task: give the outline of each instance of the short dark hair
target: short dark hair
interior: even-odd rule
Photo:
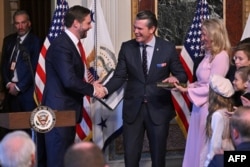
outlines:
[[[136,20],[142,20],[147,19],[148,21],[148,25],[146,25],[150,28],[154,26],[156,29],[158,25],[158,22],[154,13],[148,10],[142,10],[144,11],[140,11],[136,16]]]
[[[248,38],[245,38],[238,43],[239,44],[245,43],[249,43],[250,45],[250,37],[246,37]]]
[[[16,19],[14,18],[18,15],[24,15],[22,14],[26,15],[28,20],[30,20],[30,16],[28,12],[25,10],[18,10],[14,13],[13,18],[14,21]]]
[[[237,46],[233,48],[233,54],[234,56],[236,52],[239,51],[243,51],[246,56],[247,56],[248,60],[250,60],[250,42],[245,41],[244,43],[244,41],[242,42],[237,45],[235,45]]]
[[[82,22],[86,16],[90,14],[92,12],[89,9],[79,5],[77,5],[72,7],[66,12],[66,13],[64,17],[65,26],[68,28],[71,27],[75,19],[76,20],[80,22]]]

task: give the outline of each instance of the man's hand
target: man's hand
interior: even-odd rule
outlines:
[[[94,88],[94,96],[98,98],[102,98],[107,94],[106,90],[103,86],[102,83],[101,85],[99,81],[95,81],[93,84]]]
[[[18,92],[19,93],[15,86],[17,85],[15,83],[11,83],[8,85],[9,93],[10,94],[14,96],[17,96]]]
[[[171,76],[167,78],[162,81],[164,84],[165,82],[172,83],[179,83],[179,81],[176,77],[172,76]]]
[[[250,100],[243,96],[239,97],[241,98],[241,103],[242,101],[243,106],[250,106]]]

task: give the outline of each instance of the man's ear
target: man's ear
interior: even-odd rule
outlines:
[[[31,167],[35,166],[36,162],[36,155],[35,154],[31,154]]]
[[[237,129],[233,128],[232,131],[232,139],[235,140],[239,138],[239,133]]]
[[[247,88],[248,86],[248,81],[244,82],[244,87]]]
[[[77,28],[79,28],[77,27],[81,24],[75,19],[73,23],[72,27]]]
[[[154,26],[152,26],[149,30],[151,34],[154,34],[156,30],[156,27]]]

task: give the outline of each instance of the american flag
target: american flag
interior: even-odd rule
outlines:
[[[93,64],[92,69],[96,71],[96,75],[102,80],[105,80],[105,78],[109,78],[110,75],[115,68],[117,63],[117,59],[114,48],[106,22],[105,16],[103,12],[100,0],[93,0],[89,8],[92,12],[93,19],[92,26],[93,28],[88,31],[88,35],[84,42],[85,49],[88,60],[90,60],[89,63]],[[122,112],[123,100],[121,99],[123,96],[123,91],[120,89],[110,95],[107,99],[102,101],[102,103],[98,100],[93,99],[91,106],[93,132],[93,136],[92,141],[104,150],[114,139],[122,133]],[[95,62],[91,63],[91,58]],[[105,103],[107,105],[102,105]],[[94,55],[94,58],[91,57]],[[109,106],[108,108],[105,106]],[[95,54],[92,53],[95,52]]]
[[[194,17],[190,28],[186,35],[183,47],[180,54],[180,58],[184,68],[188,77],[188,81],[190,84],[193,80],[193,73],[194,67],[201,59],[203,55],[203,54],[200,53],[202,52],[201,45],[201,29],[202,21],[209,18],[209,10],[208,3],[204,0],[198,0]],[[186,136],[188,130],[190,115],[191,104],[188,98],[185,94],[181,94],[177,92],[172,91],[172,97],[177,115],[176,119],[185,136]]]
[[[38,65],[36,70],[35,81],[36,82],[35,97],[37,104],[40,104],[42,99],[43,92],[46,80],[45,59],[46,54],[47,50],[49,47],[51,42],[64,31],[64,18],[65,14],[69,8],[68,2],[65,0],[57,0],[56,10],[54,12],[52,21],[51,26],[49,30],[49,32],[45,40],[39,56]],[[79,124],[76,125],[77,134],[75,135],[78,137],[82,140],[89,140],[92,136],[92,122],[89,115],[90,115],[90,97],[85,97],[84,96],[83,101],[84,106],[82,110],[83,114],[83,121]],[[92,82],[94,80],[92,75],[90,75],[89,70],[85,75],[85,79],[86,81],[90,81]],[[85,66],[86,68],[86,63]]]
[[[76,142],[85,141],[90,141],[92,138],[93,137],[92,132],[92,127],[91,110],[91,98],[88,96],[84,96],[83,99],[83,107],[82,109],[83,117],[82,121],[78,124],[76,126],[76,135],[75,140]],[[85,50],[83,50],[82,60],[85,67],[85,69],[84,80],[87,82],[92,83],[95,81],[94,74],[93,76],[87,65],[87,60],[85,52]]]
[[[51,42],[59,35],[64,31],[64,16],[66,12],[69,8],[68,4],[66,0],[57,0],[57,4],[56,9],[54,12],[52,22],[49,31],[48,35],[47,35],[40,53],[37,67],[35,77],[36,88],[35,89],[35,98],[37,102],[37,104],[40,104],[42,99],[43,92],[46,80],[45,62],[45,58],[47,50],[49,47]]]

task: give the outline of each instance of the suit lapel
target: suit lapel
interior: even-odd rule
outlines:
[[[8,48],[9,58],[8,58],[9,60],[11,56],[14,49],[15,43],[16,45],[16,40],[17,36],[13,36],[9,42],[8,44]]]
[[[61,32],[63,33],[68,44],[68,47],[72,47],[72,49],[69,49],[73,51],[74,49],[74,55],[72,56],[76,57],[73,59],[78,59],[78,60],[74,62],[76,62],[80,64],[81,64],[82,70],[82,74],[84,79],[84,75],[86,68],[85,70],[84,64],[81,58],[81,56],[72,40],[70,38],[65,32]]]
[[[136,66],[137,71],[135,72],[138,73],[139,78],[144,82],[145,80],[143,71],[142,67],[142,63],[141,56],[140,47],[139,43],[134,40],[132,54],[133,52],[134,57],[133,55],[133,60],[131,61],[135,63],[134,66]]]
[[[81,56],[77,49],[75,45],[68,35],[64,32],[61,33],[63,34],[65,38],[68,43],[68,47],[72,47],[71,51],[72,50],[74,50],[74,56],[76,56],[76,58],[80,60],[81,63],[82,61]]]

